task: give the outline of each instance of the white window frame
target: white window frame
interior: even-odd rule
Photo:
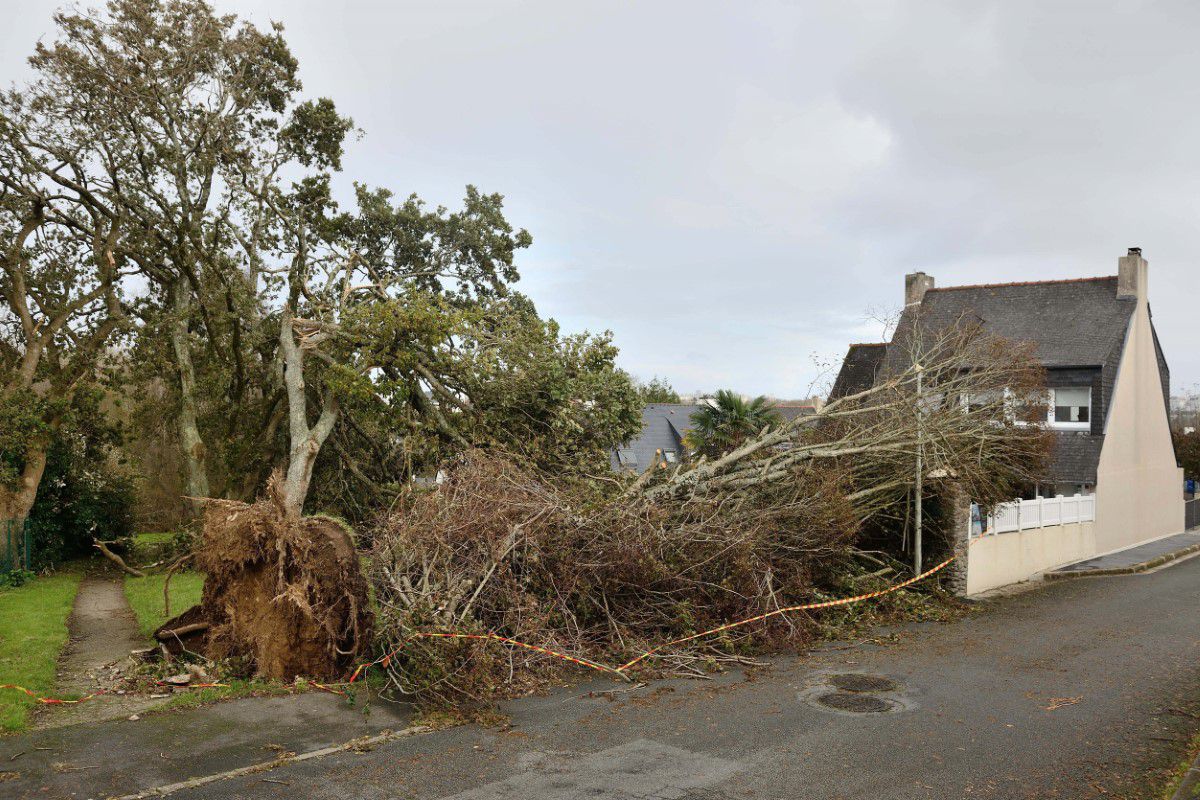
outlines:
[[[1094,398],[1091,386],[1065,386],[1063,387],[1052,387],[1048,391],[1047,425],[1051,428],[1057,430],[1091,431],[1094,408]],[[1055,419],[1056,411],[1056,393],[1058,389],[1086,390],[1088,395],[1088,422],[1060,422]]]

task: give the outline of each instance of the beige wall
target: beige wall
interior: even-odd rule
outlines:
[[[1139,256],[1132,255],[1121,258],[1122,279],[1128,276],[1137,297],[1137,307],[1132,317],[1106,421],[1106,435],[1098,469],[1096,493],[1096,554],[1103,554],[1180,532],[1184,529],[1183,474],[1176,464],[1157,361],[1146,294],[1147,262]]]
[[[1096,553],[1096,523],[1086,522],[984,536],[972,539],[969,544],[966,595],[974,595],[991,589],[1029,579],[1054,568],[1086,559]]]

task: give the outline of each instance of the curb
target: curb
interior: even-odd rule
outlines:
[[[1124,575],[1141,573],[1200,552],[1200,542],[1173,552],[1162,555],[1149,560],[1125,567],[1115,568],[1083,570],[1063,572],[1056,571],[1045,573],[1046,580],[1062,580],[1096,576]]]
[[[417,725],[398,731],[386,731],[376,735],[363,737],[341,744],[310,751],[297,755],[286,755],[271,761],[247,766],[207,776],[197,777],[171,784],[151,788],[132,794],[123,795],[113,800],[145,800],[152,798],[166,796],[182,790],[195,788],[230,779],[269,771],[279,767],[349,751],[364,750],[381,743],[433,731],[430,727]]]
[[[1200,796],[1200,754],[1198,754],[1171,797],[1171,800],[1197,800]]]

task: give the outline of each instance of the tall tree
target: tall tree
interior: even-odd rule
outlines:
[[[60,37],[50,46],[39,45],[31,61],[36,77],[21,95],[28,115],[13,119],[14,143],[30,139],[29,130],[52,132],[51,163],[56,159],[135,233],[120,254],[147,278],[150,292],[136,308],[144,330],[138,353],[148,380],[174,373],[172,400],[188,496],[203,497],[222,487],[213,484],[213,442],[241,441],[258,429],[272,394],[268,386],[274,347],[263,344],[261,254],[272,234],[260,190],[285,169],[297,176],[337,167],[349,121],[338,116],[329,100],[298,102],[297,65],[277,24],[265,31],[216,12],[203,0],[110,0],[105,12],[64,11],[55,15]],[[206,413],[221,426],[206,432]]]
[[[0,518],[25,518],[34,503],[46,464],[47,447],[71,405],[72,393],[95,377],[107,344],[130,323],[124,281],[130,274],[130,241],[137,238],[124,211],[110,199],[112,187],[83,152],[96,142],[81,141],[71,126],[59,123],[45,96],[12,90],[0,94],[0,290],[5,302],[0,314],[0,415],[8,423],[0,455]]]
[[[394,206],[390,191],[358,188],[356,213],[340,213],[330,196],[328,180],[310,180],[290,186],[269,185],[261,198],[275,214],[279,241],[272,254],[279,267],[265,271],[283,299],[278,315],[278,340],[287,400],[289,438],[284,496],[288,512],[301,513],[319,452],[341,416],[344,396],[373,395],[390,404],[399,400],[414,404],[442,431],[452,430],[445,418],[450,409],[464,409],[468,401],[440,378],[436,365],[442,351],[452,347],[447,322],[455,312],[508,293],[508,285],[518,278],[513,255],[532,241],[527,231],[514,231],[502,214],[502,198],[468,187],[462,211],[451,213],[442,207],[428,212],[414,196]]]
[[[5,200],[0,225],[7,255],[6,292],[42,303],[46,320],[57,320],[48,289],[27,290],[33,264],[50,283],[68,269],[80,302],[63,300],[70,333],[74,374],[85,374],[116,330],[134,331],[134,348],[111,356],[125,374],[143,381],[142,399],[169,393],[159,405],[175,416],[186,495],[249,496],[276,465],[285,468],[284,490],[289,513],[301,514],[322,449],[343,422],[355,433],[338,440],[337,458],[355,479],[369,477],[350,445],[375,428],[393,451],[415,430],[420,441],[461,447],[489,438],[480,427],[522,415],[541,440],[563,443],[573,457],[587,448],[564,432],[628,423],[628,380],[611,366],[614,350],[606,337],[564,337],[509,293],[518,276],[514,255],[532,240],[505,220],[501,196],[468,188],[461,209],[428,208],[413,196],[398,202],[389,190],[357,187],[353,210],[341,211],[330,190],[351,125],[327,99],[301,101],[297,67],[278,26],[264,31],[215,12],[202,0],[110,0],[104,13],[68,11],[55,15],[61,36],[34,55],[35,81],[6,98],[4,109]],[[20,341],[61,334],[11,300],[13,335],[5,357],[15,364],[41,351]],[[543,384],[524,386],[534,403],[506,406],[492,390],[501,383],[518,386],[535,378]],[[142,294],[131,301],[123,281],[135,270],[144,278]],[[12,419],[34,419],[14,408]],[[405,424],[384,427],[388,416]]]

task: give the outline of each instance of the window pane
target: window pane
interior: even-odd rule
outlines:
[[[1055,411],[1054,418],[1056,422],[1065,423],[1087,423],[1090,419],[1090,387],[1062,387],[1053,390]]]
[[[1090,404],[1090,389],[1086,387],[1072,387],[1068,388],[1057,388],[1054,390],[1055,394],[1055,406],[1072,406],[1076,407],[1087,406]]]

